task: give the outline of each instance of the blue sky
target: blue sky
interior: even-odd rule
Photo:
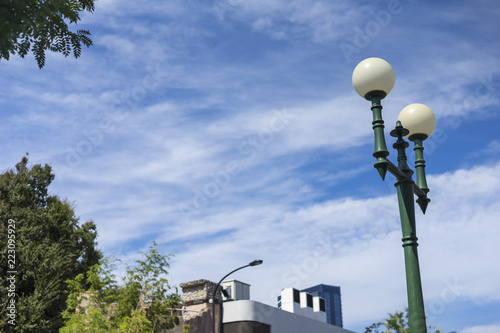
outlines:
[[[78,27],[91,30],[94,45],[77,60],[49,52],[44,69],[39,71],[32,56],[0,62],[0,138],[3,145],[0,170],[12,168],[28,151],[31,163],[51,164],[56,175],[51,192],[74,202],[80,221],[94,220],[99,230],[99,245],[105,254],[131,261],[155,239],[166,252],[174,254],[169,277],[173,284],[204,278],[216,281],[233,269],[260,257],[265,264],[237,272],[233,277],[251,284],[252,299],[274,304],[278,290],[285,287],[305,288],[322,282],[342,287],[344,327],[357,331],[407,305],[401,232],[393,176],[382,182],[374,166],[370,105],[352,89],[351,74],[358,61],[374,56],[386,59],[396,71],[395,88],[383,102],[388,147],[394,143],[388,133],[402,107],[416,102],[428,105],[437,114],[436,132],[424,143],[431,202],[425,216],[417,212],[417,231],[425,302],[430,325],[461,333],[500,332],[500,267],[498,263],[500,163],[500,84],[499,55],[500,7],[494,0],[454,1],[392,0],[388,1],[222,0],[203,1],[187,0],[98,0],[94,14],[84,14]],[[410,162],[414,160],[412,149],[408,150]],[[389,158],[395,162],[393,149]]]

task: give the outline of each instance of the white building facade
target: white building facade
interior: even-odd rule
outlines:
[[[224,302],[223,309],[223,313],[224,333],[354,333],[354,332],[317,320],[293,313],[255,301],[249,300],[237,300],[235,301]]]
[[[197,280],[182,284],[184,309],[182,322],[190,326],[189,333],[211,333],[215,323],[215,333],[221,333],[220,316],[222,312],[223,333],[355,333],[340,327],[327,323],[325,308],[325,300],[317,296],[291,288],[286,288],[281,291],[279,307],[272,306],[255,301],[250,300],[250,285],[236,280],[230,280],[222,282],[222,286],[217,294],[213,295],[216,284],[207,280]],[[181,326],[175,328],[175,333],[180,333]],[[211,302],[215,297],[215,305]]]
[[[286,288],[281,291],[281,308],[271,306],[258,302],[249,299],[249,286],[236,280],[224,282],[222,286],[229,286],[234,290],[240,290],[240,293],[233,293],[232,299],[228,296],[223,304],[223,315],[224,333],[352,333],[354,332],[327,323],[325,308],[325,300],[318,296],[314,296],[308,293],[299,291],[293,288]],[[239,295],[248,295],[243,299],[236,297]]]

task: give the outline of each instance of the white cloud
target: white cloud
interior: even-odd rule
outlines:
[[[406,300],[403,254],[395,194],[390,196],[364,200],[344,199],[309,205],[297,210],[291,206],[271,203],[265,206],[240,208],[235,207],[230,211],[195,220],[190,224],[179,224],[179,229],[168,229],[167,243],[174,242],[176,237],[186,240],[193,239],[188,251],[177,254],[175,278],[179,283],[184,279],[195,278],[191,272],[194,266],[208,278],[216,280],[215,271],[223,271],[243,258],[251,259],[253,253],[265,261],[258,274],[252,271],[244,272],[245,280],[253,285],[252,294],[258,300],[267,301],[275,290],[291,285],[301,288],[318,283],[342,285],[345,322],[349,325],[382,318],[387,313],[404,307]],[[500,300],[500,294],[491,291],[500,289],[495,277],[500,273],[497,268],[490,265],[487,271],[479,259],[495,251],[495,240],[500,234],[496,217],[500,212],[500,205],[494,203],[493,194],[500,184],[500,164],[429,177],[428,181],[432,189],[432,199],[427,216],[417,215],[417,220],[424,294],[429,306],[428,315],[435,317],[438,302],[443,301],[445,305],[464,298]],[[228,235],[201,241],[200,236],[231,229]],[[476,182],[482,179],[489,184],[483,187]],[[222,258],[220,263],[206,258]],[[188,267],[178,267],[182,263],[189,263]]]
[[[361,17],[364,6],[354,7],[345,2],[316,1],[312,3],[304,0],[284,1],[280,0],[272,1],[232,1],[220,0],[215,3],[212,9],[220,20],[237,19],[247,22],[256,30],[267,34],[276,39],[284,39],[307,38],[315,42],[321,43],[334,41],[344,35],[348,27]]]
[[[135,50],[137,46],[132,42],[129,39],[112,35],[105,35],[99,37],[96,42],[97,45],[105,46],[111,52],[115,54],[120,54],[121,56],[129,58],[133,54],[135,54]]]
[[[485,325],[470,327],[464,329],[459,332],[460,333],[496,333],[500,332],[500,325],[498,324],[496,324],[491,325]]]

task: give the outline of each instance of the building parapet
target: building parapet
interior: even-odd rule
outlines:
[[[180,286],[182,289],[182,297],[183,303],[187,306],[201,304],[209,302],[209,300],[214,298],[212,294],[214,289],[217,284],[211,281],[203,279],[192,281],[185,283],[181,283]],[[215,299],[218,303],[221,299],[221,294],[220,289],[215,296]]]

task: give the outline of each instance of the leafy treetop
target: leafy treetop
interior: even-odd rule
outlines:
[[[31,49],[40,69],[45,66],[45,51],[48,50],[64,54],[66,58],[71,52],[77,59],[81,54],[81,44],[89,47],[92,43],[89,31],[81,29],[75,32],[69,31],[67,22],[75,25],[80,19],[80,13],[84,11],[93,12],[95,0],[2,0],[0,7],[0,59],[9,60],[10,56],[17,54],[23,58]]]
[[[409,325],[408,321],[409,317],[408,309],[407,308],[403,311],[397,311],[393,314],[389,314],[388,313],[389,317],[380,322],[374,323],[365,329],[365,333],[410,333]],[[427,333],[441,333],[444,332],[440,329],[436,329],[429,325]],[[448,332],[451,333],[457,333],[455,332]]]
[[[180,298],[177,291],[170,293],[172,288],[165,276],[168,274],[170,255],[162,254],[154,241],[148,252],[142,252],[143,259],[136,260],[135,265],[127,267],[126,273],[122,285],[118,285],[112,272],[116,269],[116,264],[119,260],[110,261],[107,257],[89,270],[86,275],[82,274],[78,276],[73,280],[68,280],[71,292],[67,302],[67,307],[63,314],[66,322],[60,333],[101,332],[112,332],[116,333],[129,332],[163,332],[170,329],[179,324],[179,319],[174,315],[173,309],[179,308]]]
[[[0,247],[0,285],[7,286],[6,278],[13,275],[6,272],[15,270],[15,297],[9,297],[7,288],[0,288],[0,332],[56,332],[63,324],[62,311],[64,310],[68,291],[66,280],[75,278],[78,274],[85,273],[89,268],[97,263],[102,256],[97,247],[96,239],[97,235],[95,223],[89,221],[80,225],[70,202],[48,194],[48,187],[54,179],[50,166],[33,165],[30,169],[26,156],[16,166],[16,170],[10,170],[0,175],[0,234],[6,241]],[[11,300],[15,301],[17,314],[14,327],[8,323],[7,304]],[[15,248],[14,252],[9,252],[7,245],[7,236]],[[14,255],[14,261],[8,261],[13,259],[7,255]]]

